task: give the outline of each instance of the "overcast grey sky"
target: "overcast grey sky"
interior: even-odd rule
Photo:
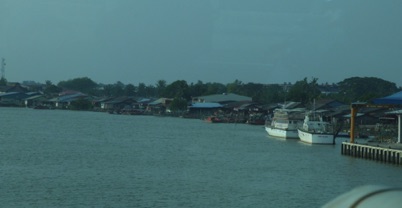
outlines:
[[[154,84],[161,78],[169,83],[178,80],[185,80],[189,83],[198,81],[228,83],[237,79],[244,82],[267,83],[295,82],[304,78],[316,77],[320,83],[336,83],[352,76],[369,77],[378,77],[402,86],[402,0],[204,0],[0,0],[0,57],[6,58],[6,77],[8,81],[18,81],[31,80],[39,82],[50,80],[55,83],[65,80],[86,76],[99,83],[111,84],[118,81],[135,84],[141,83]]]

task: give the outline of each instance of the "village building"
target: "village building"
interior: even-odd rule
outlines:
[[[27,93],[29,90],[25,87],[18,83],[9,83],[8,85],[4,86],[0,86],[0,94],[5,93],[16,92],[23,93]]]
[[[26,94],[28,91],[27,89],[23,87],[18,83],[12,83],[4,86],[0,86],[0,106],[15,107],[19,107],[24,106],[24,99],[30,96]]]
[[[111,113],[111,112],[116,113],[122,113],[123,109],[125,111],[131,110],[132,109],[134,104],[137,102],[135,98],[131,97],[123,96],[121,97],[119,97],[111,99],[101,103],[101,108]]]
[[[223,117],[230,122],[233,120],[240,120],[244,121],[248,119],[245,118],[245,114],[248,114],[245,110],[247,104],[253,103],[251,97],[244,96],[231,93],[227,94],[225,93],[223,94],[216,94],[204,96],[197,97],[193,97],[191,105],[188,108],[188,113],[189,117],[197,117],[202,118],[211,115],[218,115]]]
[[[75,92],[77,93],[62,93],[61,96],[54,98],[48,100],[48,102],[52,104],[53,107],[60,109],[68,109],[72,102],[76,101],[80,99],[88,99],[89,97],[89,96],[80,92]]]
[[[160,98],[156,100],[148,103],[148,105],[146,109],[146,113],[157,115],[163,115],[167,113],[170,113],[170,104],[172,103],[173,99],[169,98]]]
[[[216,103],[205,102],[203,103],[194,103],[189,106],[188,107],[188,112],[187,117],[197,118],[201,118],[206,116],[215,114],[218,110],[222,108],[223,106],[222,104]]]
[[[51,104],[45,96],[41,94],[33,94],[31,95],[25,99],[25,107],[30,108],[50,108],[52,107]]]

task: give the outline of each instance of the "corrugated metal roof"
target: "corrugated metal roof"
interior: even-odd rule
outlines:
[[[6,93],[2,93],[1,92],[0,97],[10,96],[8,95],[22,94],[19,92],[10,92]]]
[[[189,108],[219,108],[224,106],[218,103],[196,103],[192,104]]]
[[[294,108],[300,105],[302,103],[300,102],[296,102],[290,101],[292,102],[288,102],[283,105],[283,108],[290,109]]]
[[[393,110],[395,111],[386,112],[386,114],[393,114],[398,115],[402,115],[402,110]]]
[[[166,100],[172,100],[174,99],[166,98],[160,98],[154,101],[149,103],[149,105],[155,105],[162,104],[166,103]]]
[[[122,97],[115,98],[104,103],[111,104],[115,104],[127,102],[136,102],[136,100],[135,99],[131,97],[124,96]]]
[[[225,108],[241,108],[243,105],[243,107],[245,106],[257,104],[251,101],[238,101],[236,102],[232,102],[224,105]]]
[[[204,96],[197,97],[197,99],[202,100],[204,100],[204,102],[217,102],[234,101],[252,101],[252,98],[250,97],[239,95],[231,93],[227,94],[216,94],[212,95]]]
[[[59,97],[58,98],[57,100],[60,102],[69,102],[76,99],[77,98],[81,97],[85,97],[86,95],[82,93],[75,93],[77,94],[73,94]]]
[[[36,95],[26,98],[26,100],[33,100],[41,98],[45,99],[43,95]]]

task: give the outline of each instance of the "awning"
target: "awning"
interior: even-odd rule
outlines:
[[[372,100],[372,103],[375,104],[381,104],[398,105],[402,105],[402,91],[382,98],[377,98]]]

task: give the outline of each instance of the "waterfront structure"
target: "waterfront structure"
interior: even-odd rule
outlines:
[[[386,146],[382,145],[373,143],[372,145],[364,144],[359,144],[346,142],[342,142],[341,147],[341,154],[344,155],[360,158],[371,160],[399,165],[402,165],[402,149],[401,151],[402,146],[394,145],[387,144]]]
[[[350,143],[354,143],[355,133],[356,135],[355,125],[356,117],[359,110],[359,109],[372,107],[373,108],[389,108],[402,107],[402,91],[382,98],[377,98],[372,100],[371,103],[352,103],[351,106],[350,139]],[[402,143],[402,117],[401,119],[402,111],[400,110],[396,110],[398,111],[393,111],[394,114],[398,116],[398,136],[397,143]]]
[[[40,94],[34,94],[34,95],[27,97],[24,102],[25,103],[25,107],[32,108],[40,106],[48,106],[47,100],[44,95]]]
[[[124,96],[120,97],[114,98],[103,103],[102,102],[102,107],[103,109],[108,111],[113,110],[118,110],[118,111],[123,109],[127,106],[129,106],[131,108],[137,102],[133,97]]]
[[[211,115],[215,114],[213,113],[215,112],[223,107],[224,106],[218,103],[194,103],[189,106],[188,107],[188,113],[190,116],[191,117],[197,118],[201,118],[205,116]]]
[[[398,116],[398,138],[396,143],[392,143],[386,144],[388,146],[381,146],[377,143],[374,147],[372,143],[372,145],[362,144],[355,144],[355,137],[356,133],[355,128],[355,122],[357,114],[359,109],[364,108],[372,107],[379,108],[389,108],[402,107],[402,91],[392,95],[381,98],[374,99],[369,103],[351,103],[351,115],[350,138],[350,142],[343,142],[342,144],[341,153],[345,155],[361,158],[374,160],[389,163],[401,165],[402,163],[402,148],[401,144],[402,128],[402,110],[398,110],[389,112],[389,114],[394,114]]]
[[[25,93],[19,92],[9,92],[7,93],[1,93],[0,96],[0,106],[19,107],[24,105],[24,99],[28,97],[29,96]]]
[[[373,100],[373,103],[379,105],[392,105],[402,107],[402,91],[399,92],[382,98],[378,98]],[[401,116],[402,114],[402,110],[396,110],[398,111],[394,111],[390,112],[390,114],[394,114],[398,116],[398,143],[402,143],[402,120]]]
[[[167,113],[171,110],[169,110],[171,104],[173,100],[172,98],[160,98],[158,99],[153,101],[149,103],[148,102],[148,106],[146,110],[148,112],[157,115],[162,115]]]
[[[62,96],[50,99],[48,102],[53,104],[51,105],[55,107],[55,108],[66,109],[70,106],[71,103],[80,99],[85,99],[89,97],[89,96],[83,93],[79,92],[70,92],[66,94],[62,94]]]

